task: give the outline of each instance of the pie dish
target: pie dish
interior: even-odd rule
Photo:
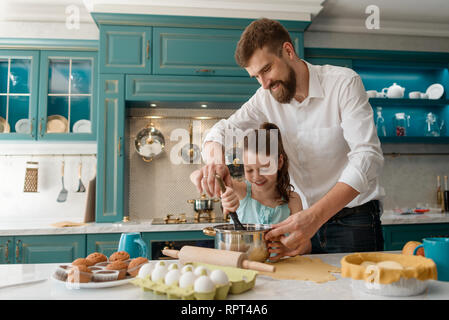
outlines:
[[[437,280],[437,271],[436,266],[433,260],[420,256],[414,256],[376,252],[371,252],[367,253],[356,253],[348,255],[342,258],[341,263],[341,277],[352,278],[352,286],[354,290],[377,295],[388,296],[410,296],[420,294],[427,288],[428,280]]]
[[[63,133],[67,132],[68,126],[68,120],[64,117],[60,115],[51,115],[53,116],[48,116],[47,121],[47,133]]]

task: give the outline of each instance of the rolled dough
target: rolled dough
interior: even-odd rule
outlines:
[[[301,256],[297,256],[279,260],[277,263],[268,263],[276,266],[276,270],[274,273],[262,272],[258,273],[269,276],[275,279],[283,279],[296,280],[313,281],[317,283],[323,283],[329,281],[337,280],[331,273],[341,273],[340,268],[324,263],[320,258],[312,258]]]

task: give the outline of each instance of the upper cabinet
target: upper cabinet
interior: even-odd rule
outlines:
[[[100,46],[101,50],[100,63],[100,73],[128,73],[147,74],[151,73],[151,69],[152,27],[124,26],[113,26],[108,25],[100,27]]]
[[[96,140],[96,130],[97,98],[96,91],[97,59],[97,50],[92,51],[22,50],[0,50],[0,140]]]

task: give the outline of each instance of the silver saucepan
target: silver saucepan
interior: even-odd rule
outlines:
[[[215,236],[215,249],[243,252],[248,255],[248,259],[253,261],[264,262],[269,256],[267,242],[264,238],[265,233],[271,229],[271,225],[257,224],[243,224],[246,230],[234,230],[234,224],[223,224],[212,227],[207,227],[203,229],[203,233],[209,236]]]

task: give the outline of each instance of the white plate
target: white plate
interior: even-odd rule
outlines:
[[[18,133],[29,134],[31,130],[31,123],[29,119],[21,119],[16,122],[15,127],[16,133]]]
[[[429,99],[440,99],[442,96],[444,92],[444,87],[440,84],[436,83],[434,84],[433,84],[427,88],[426,93],[428,95]]]
[[[76,133],[91,133],[91,121],[83,119],[78,121],[73,125],[73,132]]]
[[[129,277],[121,280],[111,281],[99,282],[77,283],[72,283],[65,281],[60,280],[55,277],[53,273],[50,278],[54,281],[58,283],[67,287],[67,289],[95,289],[111,287],[120,286],[128,283],[135,278],[127,276]]]

